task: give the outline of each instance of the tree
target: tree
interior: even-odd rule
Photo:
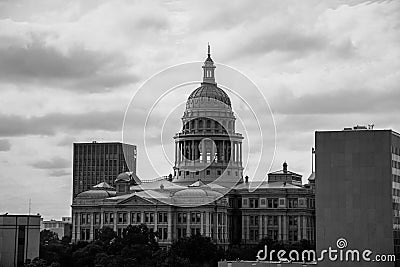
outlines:
[[[188,266],[188,262],[192,266],[210,266],[216,264],[218,260],[217,256],[218,250],[216,244],[213,243],[209,237],[204,237],[200,235],[191,235],[193,236],[180,239],[174,242],[171,247],[171,260],[174,266]]]
[[[44,229],[40,233],[40,244],[42,245],[46,245],[52,242],[59,241],[58,234],[52,231]]]

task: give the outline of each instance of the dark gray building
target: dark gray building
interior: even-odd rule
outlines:
[[[94,186],[102,182],[105,182],[112,186],[114,186],[115,177],[122,172],[132,172],[136,177],[136,146],[134,145],[117,142],[103,142],[99,143],[95,141],[89,143],[73,143],[73,198],[81,192],[89,190]]]
[[[400,266],[391,262],[381,263],[373,262],[367,263],[361,259],[361,251],[368,249],[374,253],[369,257],[373,260],[376,254],[396,254],[396,259],[400,259],[399,234],[400,172],[400,135],[392,130],[374,130],[359,126],[352,128],[346,128],[342,131],[317,131],[315,135],[316,153],[316,223],[317,251],[321,251],[330,247],[340,250],[337,245],[338,239],[343,238],[347,241],[347,245],[342,249],[344,253],[352,248],[360,251],[360,262],[330,261],[325,260],[323,266]]]

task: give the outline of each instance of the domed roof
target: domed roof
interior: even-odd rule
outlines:
[[[122,172],[124,173],[120,173],[117,177],[115,181],[115,182],[120,181],[124,181],[129,182],[131,179],[131,174],[128,172]]]
[[[190,197],[188,198],[195,197],[206,197],[207,195],[205,191],[201,189],[186,189],[179,191],[174,194],[174,197],[180,197],[178,198],[185,197]]]
[[[209,197],[218,198],[222,197],[222,194],[218,192],[212,190],[208,190],[197,188],[189,188],[176,192],[174,195],[174,197],[179,198],[191,198],[195,197],[196,198],[200,198]]]
[[[99,190],[93,189],[95,190],[90,190],[79,193],[76,197],[76,199],[101,199],[115,196],[116,194],[116,192],[115,191],[105,190]]]
[[[141,180],[132,172],[123,172],[118,175],[115,181],[116,182],[121,182],[119,181],[126,182],[130,182],[135,185],[140,184],[141,184]]]
[[[200,87],[194,90],[191,94],[188,99],[189,100],[197,98],[206,97],[210,98],[215,99],[222,102],[230,107],[231,106],[231,102],[229,96],[222,89],[218,88],[216,84],[209,83],[205,83],[203,82]]]

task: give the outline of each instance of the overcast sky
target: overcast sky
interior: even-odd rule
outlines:
[[[400,1],[264,1],[119,1],[0,0],[0,212],[27,213],[29,198],[32,198],[32,212],[41,214],[47,219],[70,215],[72,183],[71,171],[72,143],[78,141],[120,141],[123,116],[132,95],[147,78],[166,67],[188,61],[201,61],[205,59],[207,42],[211,42],[214,61],[232,66],[245,74],[256,83],[269,102],[275,118],[277,134],[277,149],[272,169],[280,169],[283,161],[288,161],[289,169],[308,177],[311,169],[311,153],[315,130],[340,130],[348,126],[375,124],[375,128],[400,130],[400,15]],[[147,166],[143,166],[143,147],[138,147],[138,175],[146,179],[152,178]],[[168,120],[179,130],[183,106],[174,113],[177,118]],[[257,108],[259,98],[249,99],[251,107]],[[163,168],[164,174],[172,172],[166,163]],[[192,87],[184,95],[190,94]]]

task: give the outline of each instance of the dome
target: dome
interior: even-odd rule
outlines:
[[[115,181],[116,182],[121,182],[119,181],[126,182],[130,182],[134,185],[136,185],[141,184],[141,180],[132,172],[123,172],[118,175]]]
[[[222,102],[230,107],[231,107],[231,102],[229,96],[222,89],[218,88],[216,84],[208,83],[202,83],[200,87],[194,90],[189,97],[188,100],[204,97],[211,98]]]
[[[198,188],[194,189],[195,188],[188,188],[190,189],[186,189],[176,192],[174,195],[174,197],[179,198],[194,198],[192,197],[201,198],[210,197],[215,198],[219,198],[223,196],[221,193],[215,191],[202,189]]]
[[[102,199],[112,197],[116,195],[116,193],[115,191],[103,190],[89,190],[79,193],[76,197],[76,199]]]
[[[189,198],[194,197],[200,197],[202,198],[207,196],[206,192],[204,190],[200,189],[185,189],[180,191],[179,191],[174,194],[174,197],[179,197],[177,198],[185,197]]]
[[[115,181],[115,182],[120,181],[124,181],[129,182],[131,179],[131,174],[128,172],[122,172],[124,173],[120,173],[117,177]]]

